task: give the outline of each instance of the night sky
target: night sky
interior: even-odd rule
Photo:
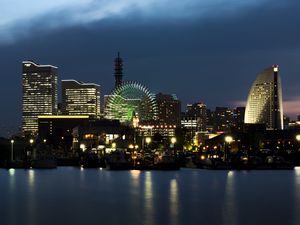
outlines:
[[[22,1],[14,0],[1,0],[0,17],[0,64],[1,68],[0,99],[2,103],[0,122],[0,135],[7,135],[9,131],[16,131],[21,124],[21,61],[32,60],[40,64],[51,64],[59,67],[59,79],[75,79],[85,82],[99,83],[102,87],[102,94],[108,94],[113,87],[113,61],[119,50],[124,60],[124,80],[138,80],[154,92],[175,93],[183,104],[204,101],[210,109],[219,106],[244,106],[251,85],[259,72],[273,64],[279,64],[283,87],[284,112],[293,119],[300,113],[300,70],[299,66],[300,46],[300,1],[294,0],[277,1],[271,0],[152,0],[64,0],[41,1],[33,0]]]

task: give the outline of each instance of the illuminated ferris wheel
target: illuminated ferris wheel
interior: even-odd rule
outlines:
[[[110,119],[115,119],[120,120],[121,123],[131,123],[133,116],[137,116],[139,119],[139,121],[148,121],[157,119],[158,110],[155,95],[150,92],[148,88],[141,84],[137,82],[133,81],[129,81],[125,82],[114,90],[107,100],[106,111],[106,117]]]

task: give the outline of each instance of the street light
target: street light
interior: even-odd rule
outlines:
[[[233,140],[234,139],[230,136],[226,136],[225,139],[225,143],[226,141],[229,145]]]
[[[84,152],[86,149],[86,145],[84,144],[80,144],[80,149]]]
[[[225,151],[224,152],[225,156],[225,160],[226,162],[228,158],[228,154],[229,146],[230,144],[233,140],[232,136],[225,136]],[[227,142],[228,145],[226,145]]]
[[[145,140],[148,146],[151,142],[151,137],[146,137]]]
[[[29,141],[30,145],[30,151],[27,152],[27,155],[30,156],[31,159],[35,157],[33,149],[34,138],[33,140],[32,137]]]
[[[171,139],[171,143],[174,145],[177,141],[176,137],[172,137]]]
[[[296,139],[298,143],[298,147],[299,147],[300,139],[300,134],[297,134],[296,137]]]
[[[151,141],[151,137],[146,137],[145,140],[147,147],[148,150],[149,148],[149,144],[150,144],[152,140]]]
[[[14,147],[14,141],[12,138],[11,143],[11,161],[13,161],[13,160],[14,156],[13,158],[14,154],[13,155]]]

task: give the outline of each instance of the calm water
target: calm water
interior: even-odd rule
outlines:
[[[225,224],[231,225],[240,224],[244,225],[251,224],[259,225],[261,224],[300,225],[300,168],[290,171],[216,171],[185,169],[167,172],[161,171],[144,172],[136,171],[112,171],[96,169],[60,168],[55,170],[0,170],[0,225],[8,224],[39,225],[53,225],[57,224],[74,225],[94,224],[101,225],[166,225],[170,224],[174,225]]]

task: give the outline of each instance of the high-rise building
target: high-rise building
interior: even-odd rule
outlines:
[[[115,88],[116,88],[122,85],[123,71],[123,60],[120,56],[120,54],[118,51],[118,55],[116,59],[115,57]]]
[[[97,117],[100,116],[100,85],[92,83],[85,83],[74,80],[62,80],[62,114],[67,115],[88,115]]]
[[[38,115],[53,115],[57,113],[57,67],[50,65],[41,65],[37,64],[32,61],[23,61],[22,64],[23,68],[22,83],[23,92],[22,101],[22,130],[24,135],[35,135],[38,130]]]
[[[215,132],[218,131],[222,131],[226,132],[230,131],[232,126],[233,126],[234,117],[233,116],[233,109],[231,109],[227,107],[216,107],[216,108],[213,114],[213,128]]]
[[[197,131],[204,131],[206,130],[207,118],[207,107],[203,102],[200,102],[192,104],[187,104],[187,108],[185,116],[188,117],[189,117],[197,121]]]
[[[160,124],[169,125],[176,125],[176,126],[180,125],[181,111],[181,104],[180,100],[178,100],[177,96],[173,94],[174,95],[166,94],[159,93],[157,94],[156,95],[156,100],[158,108],[158,119],[160,123]]]
[[[257,77],[252,86],[249,93],[245,113],[245,123],[256,124],[266,124],[267,129],[283,129],[283,116],[282,97],[282,93],[281,80],[279,74],[279,69],[278,65],[274,65],[266,69],[261,73]]]

